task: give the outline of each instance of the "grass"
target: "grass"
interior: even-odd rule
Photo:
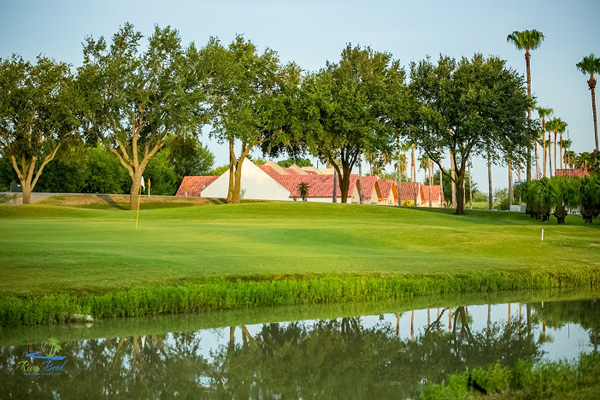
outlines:
[[[483,397],[477,392],[468,388],[469,377],[488,392],[488,398],[497,399],[596,399],[600,398],[600,353],[594,352],[589,354],[581,354],[577,362],[571,363],[566,361],[548,362],[537,364],[521,361],[513,368],[502,367],[498,364],[485,368],[479,368],[459,374],[450,375],[448,379],[442,384],[429,384],[424,387],[419,398],[423,400],[462,399],[478,399]]]
[[[90,311],[96,316],[127,315],[236,307],[261,304],[278,305],[404,297],[417,294],[496,290],[594,284],[600,278],[600,231],[598,226],[584,226],[580,217],[568,217],[566,226],[539,223],[522,214],[470,211],[463,217],[453,216],[451,211],[370,206],[300,203],[264,203],[156,208],[162,202],[148,203],[143,198],[139,230],[134,228],[135,212],[116,209],[98,209],[97,203],[64,206],[65,199],[50,198],[41,204],[26,206],[0,205],[0,309],[3,313],[3,325],[49,322],[60,318],[61,313],[76,310]],[[545,231],[544,242],[540,240],[542,227]]]

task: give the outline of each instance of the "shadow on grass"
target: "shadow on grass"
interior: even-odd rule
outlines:
[[[551,215],[549,221],[543,222],[536,220],[529,215],[522,213],[503,211],[475,210],[465,209],[465,215],[459,216],[455,214],[455,209],[451,208],[438,208],[418,207],[413,209],[424,212],[443,214],[454,217],[468,223],[485,224],[495,223],[505,225],[537,225],[541,227],[552,225],[558,225],[555,217]],[[598,225],[600,222],[598,218],[594,219],[595,224],[591,225],[585,225],[581,216],[573,215],[567,217],[567,225],[584,226],[599,229],[600,225]]]
[[[97,197],[105,202],[112,208],[123,210],[124,210],[128,209],[126,207],[116,202],[111,196],[107,195],[103,195],[97,194],[96,197]]]

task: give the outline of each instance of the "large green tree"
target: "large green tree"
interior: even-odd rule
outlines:
[[[23,60],[20,56],[15,55],[8,59],[0,59],[0,151],[3,157],[9,158],[22,186],[24,204],[30,204],[31,193],[41,176],[45,166],[55,158],[58,152],[70,139],[75,137],[81,125],[80,113],[81,97],[76,87],[74,77],[68,65],[39,55],[34,63]]]
[[[594,54],[590,54],[590,55],[583,58],[582,61],[576,64],[577,68],[583,73],[590,76],[587,82],[591,95],[592,106],[594,126],[595,140],[596,149],[600,150],[599,140],[598,136],[597,117],[595,98],[595,94],[596,80],[593,74],[600,74],[600,58],[594,56]]]
[[[309,74],[303,82],[299,119],[303,122],[301,132],[302,141],[309,152],[332,165],[338,178],[341,194],[341,202],[346,204],[351,173],[358,160],[361,153],[372,152],[391,153],[396,132],[394,123],[400,120],[402,113],[398,111],[404,109],[406,102],[405,74],[398,61],[392,59],[391,55],[348,44],[341,54],[341,60],[337,63],[327,63],[326,67],[315,73]]]
[[[530,63],[531,55],[530,50],[534,50],[540,47],[541,44],[545,37],[542,33],[534,29],[535,30],[515,31],[507,36],[507,41],[513,43],[518,50],[525,50],[527,85],[527,98],[531,101],[531,72]],[[527,172],[526,170],[527,181],[531,181],[531,150],[529,146],[528,148],[526,164]],[[530,107],[528,111],[528,120],[531,121],[531,115],[532,107]]]
[[[413,128],[408,131],[410,139],[435,162],[446,177],[457,185],[456,215],[464,215],[464,187],[466,167],[470,158],[485,152],[518,158],[517,146],[530,146],[532,141],[527,122],[527,111],[530,103],[526,95],[522,79],[515,71],[506,67],[505,61],[495,57],[485,58],[477,53],[472,59],[463,58],[458,62],[451,58],[442,56],[436,64],[427,59],[411,65],[411,89],[420,103]],[[448,151],[456,170],[454,176],[442,168],[443,155]]]
[[[211,100],[211,115],[213,127],[212,135],[222,142],[228,143],[230,157],[228,203],[240,203],[242,164],[252,150],[260,146],[268,153],[270,146],[277,146],[290,140],[291,127],[294,122],[290,117],[300,82],[300,68],[293,63],[283,65],[279,60],[277,53],[267,48],[261,55],[255,45],[241,36],[237,36],[233,42],[226,48],[217,40],[213,38],[202,51],[205,55],[205,59],[211,59],[213,67],[207,89]],[[238,142],[241,146],[240,152],[236,155],[235,146]]]
[[[156,26],[146,47],[142,48],[142,34],[134,29],[133,25],[126,23],[113,37],[109,46],[102,36],[98,40],[88,36],[84,43],[84,62],[79,71],[82,88],[87,92],[87,130],[99,139],[119,160],[128,173],[132,181],[130,193],[130,209],[136,209],[141,178],[150,160],[165,144],[168,136],[195,133],[205,120],[205,94],[202,88],[203,72],[198,63],[197,50],[193,44],[186,48],[182,47],[178,32],[170,27],[162,28]]]

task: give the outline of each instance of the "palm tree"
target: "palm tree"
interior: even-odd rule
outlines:
[[[424,174],[424,178],[428,177],[427,176],[427,171],[429,171],[429,205],[430,209],[432,207],[431,196],[432,192],[431,169],[431,161],[428,156],[424,155],[423,156],[419,158],[419,165],[422,170],[423,168]]]
[[[557,135],[560,133],[562,139],[562,135],[565,131],[568,124],[561,119],[555,117],[550,121],[548,122],[548,126],[550,126],[549,130],[552,130],[554,133],[554,167],[556,170],[558,166],[557,161],[557,144],[558,140]],[[559,154],[559,158],[561,158],[560,156]],[[562,154],[562,148],[561,151]]]
[[[547,158],[549,170],[549,176],[552,177],[552,173],[551,150],[551,144],[552,144],[551,140],[544,140],[544,145],[547,151]]]
[[[545,124],[548,131],[548,139],[547,146],[548,150],[549,170],[549,176],[551,177],[553,176],[552,161],[552,145],[551,132],[558,131],[558,125],[557,125],[559,118],[553,118]],[[555,157],[554,168],[556,168],[556,155]]]
[[[577,154],[573,151],[567,151],[565,154],[565,162],[568,164],[569,168],[573,169],[574,168],[576,163],[577,163],[578,158]]]
[[[589,74],[590,77],[588,81],[587,81],[589,89],[591,92],[591,96],[593,116],[594,125],[595,141],[596,149],[600,149],[599,141],[598,137],[597,118],[596,108],[595,101],[595,92],[596,80],[593,73],[600,74],[600,58],[595,57],[594,54],[590,54],[590,55],[583,58],[582,61],[576,64],[577,68],[584,74]]]
[[[298,186],[299,193],[303,201],[305,202],[307,201],[307,197],[310,187],[310,185],[306,182],[300,182]]]
[[[569,164],[567,160],[567,156],[568,150],[571,146],[572,144],[572,140],[567,139],[563,141],[562,142],[562,146],[561,146],[563,150],[562,157],[565,164],[565,167],[568,168],[569,166]]]
[[[417,196],[416,169],[415,150],[415,146],[416,145],[412,144],[411,169],[412,180],[413,184],[414,204],[415,208],[417,205]]]
[[[368,152],[365,152],[365,160],[369,165],[369,171],[370,175],[375,175],[373,172],[374,168],[374,165],[378,157],[377,152],[370,151],[366,151]]]
[[[540,46],[545,37],[542,33],[534,29],[535,30],[526,30],[521,32],[515,31],[507,36],[507,41],[513,43],[518,50],[525,50],[526,69],[527,77],[527,91],[528,99],[531,99],[531,83],[530,60],[531,57],[530,50],[535,50]],[[528,149],[527,164],[527,181],[531,181],[531,151]],[[531,108],[529,108],[528,116],[529,122],[531,119]]]
[[[538,114],[542,121],[542,133],[543,131],[542,137],[543,139],[546,129],[546,122],[545,118],[554,112],[551,108],[549,108],[537,107]],[[546,152],[545,141],[541,140],[544,145],[544,168],[543,177],[546,177]],[[536,144],[536,152],[537,150],[537,142]]]

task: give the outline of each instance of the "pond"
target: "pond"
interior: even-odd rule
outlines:
[[[427,382],[440,382],[450,374],[495,363],[510,367],[519,359],[534,362],[563,359],[572,360],[582,353],[596,351],[600,336],[600,310],[599,293],[573,292],[511,293],[454,297],[419,298],[396,303],[332,305],[242,310],[214,313],[107,320],[94,323],[3,329],[0,335],[0,397],[7,398],[119,398],[203,397],[236,398],[410,398],[418,394],[420,386]]]

